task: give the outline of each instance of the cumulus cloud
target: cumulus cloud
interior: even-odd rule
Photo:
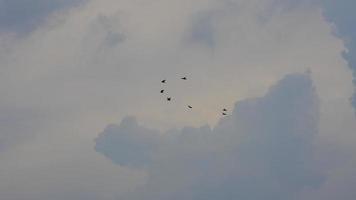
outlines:
[[[32,30],[40,24],[45,21],[48,16],[54,12],[75,5],[79,5],[77,4],[84,1],[82,0],[53,0],[49,1],[45,0],[25,0],[27,1],[19,0],[0,0],[0,32],[14,32],[22,34]]]
[[[154,144],[159,148],[155,153],[151,146],[154,132],[140,128],[132,118],[125,119],[119,126],[109,125],[98,138],[96,149],[119,164],[126,165],[131,162],[143,164],[142,158],[147,158],[145,154],[154,152],[151,158],[147,169],[150,177],[144,187],[135,191],[129,199],[189,199],[193,200],[204,199],[248,199],[252,200],[263,199],[297,199],[303,189],[317,187],[322,183],[323,176],[315,167],[313,142],[318,132],[319,108],[317,93],[308,74],[292,74],[287,76],[269,90],[266,95],[260,98],[243,100],[237,103],[231,115],[221,120],[217,126],[212,129],[206,126],[199,128],[186,127],[181,131],[170,131],[164,134],[162,142]]]
[[[337,1],[327,0],[323,1],[324,9],[324,14],[327,20],[334,24],[335,28],[335,33],[344,40],[345,46],[346,46],[346,50],[343,54],[344,57],[348,62],[353,74],[354,78],[354,83],[356,86],[356,55],[355,57],[356,51],[356,29],[354,25],[356,18],[355,10],[356,2],[352,0],[343,0]],[[356,109],[356,90],[352,99],[352,103]]]

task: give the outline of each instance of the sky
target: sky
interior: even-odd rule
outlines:
[[[237,199],[254,200],[315,200],[354,199],[356,178],[356,111],[356,52],[355,2],[351,0],[197,0],[193,1],[183,0],[52,0],[0,0],[0,178],[0,199],[17,200],[154,200],[176,199],[183,200]],[[162,79],[166,79],[165,94],[160,94]],[[227,108],[227,116],[222,116],[222,108]],[[171,102],[166,101],[166,95],[173,97]]]

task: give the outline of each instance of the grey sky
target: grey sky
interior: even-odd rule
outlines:
[[[261,193],[243,193],[251,199],[263,194],[281,198],[291,193],[300,195],[298,200],[352,199],[354,191],[350,186],[354,180],[356,161],[355,154],[356,129],[355,116],[349,99],[354,91],[349,65],[342,52],[348,50],[344,38],[335,34],[336,28],[326,16],[321,5],[310,1],[272,0],[133,0],[90,0],[80,5],[67,1],[3,1],[0,23],[0,139],[0,199],[32,200],[85,199],[116,200],[122,196],[141,199],[145,186],[151,198],[161,195],[176,196],[172,193],[177,187],[195,199],[213,193],[219,196],[225,189],[231,191],[231,185],[240,184],[236,179],[243,174],[244,182],[259,183]],[[175,100],[167,103],[159,92],[162,88],[160,79],[167,79],[166,90]],[[221,109],[225,107],[233,111],[235,102],[240,102],[230,117],[222,119]],[[247,167],[235,164],[241,159],[253,165],[252,171],[257,176],[249,176]],[[281,174],[291,172],[301,176],[291,176],[292,180]],[[200,167],[212,176],[198,175]],[[310,70],[307,80],[302,76],[286,74],[302,74]],[[138,191],[137,198],[131,197],[131,191]],[[285,151],[294,156],[289,157],[279,153]],[[257,188],[248,185],[242,189],[251,190]],[[189,80],[182,82],[180,76],[187,76]],[[293,137],[295,132],[306,134]],[[192,105],[192,110],[186,109],[187,104]],[[261,151],[270,155],[263,158]],[[319,102],[317,106],[308,101]],[[166,192],[153,194],[156,190]],[[236,160],[230,160],[237,153]],[[315,90],[311,91],[311,81]],[[310,152],[316,157],[308,157]],[[292,163],[304,163],[297,166]]]

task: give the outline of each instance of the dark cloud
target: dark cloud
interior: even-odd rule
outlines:
[[[52,13],[58,10],[64,9],[74,5],[78,5],[80,2],[84,2],[85,0],[30,0],[0,0],[0,32],[15,32],[21,34],[27,33],[35,28],[40,24],[45,21],[48,16]]]
[[[350,67],[353,73],[354,79],[354,83],[356,86],[356,27],[354,24],[356,20],[356,15],[355,11],[356,3],[354,0],[340,0],[336,1],[332,0],[323,0],[324,8],[324,14],[325,18],[335,25],[336,29],[336,33],[339,37],[343,39],[347,49],[343,54],[344,58],[348,61]],[[351,102],[356,109],[356,90]]]
[[[303,189],[317,187],[323,182],[323,176],[316,170],[313,155],[314,150],[313,145],[314,138],[318,131],[318,99],[310,77],[306,74],[293,74],[287,76],[276,85],[272,87],[264,97],[242,101],[237,103],[231,116],[222,119],[213,130],[206,126],[199,128],[186,127],[181,131],[170,131],[162,136],[160,141],[156,138],[158,133],[151,131],[139,126],[133,118],[125,119],[119,126],[111,125],[98,137],[96,149],[118,163],[124,165],[133,163],[146,166],[150,177],[145,185],[133,193],[130,193],[128,199],[174,199],[196,200],[205,199],[243,199],[248,200],[271,199],[297,199]]]
[[[159,142],[159,138],[156,131],[150,130],[138,125],[135,118],[131,117],[128,117],[123,120],[119,126],[115,125],[109,125],[99,136],[96,140],[96,145],[95,150],[103,154],[111,159],[116,163],[125,166],[131,166],[140,167],[145,165],[151,161],[151,157],[157,146]]]

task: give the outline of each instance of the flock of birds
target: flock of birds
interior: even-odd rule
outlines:
[[[226,116],[227,115],[227,111],[229,111],[225,108],[223,108],[222,111],[222,115]],[[168,101],[172,101],[172,97],[169,96],[165,99]],[[164,78],[161,82],[162,84],[166,84],[167,82],[166,78],[165,80]],[[165,92],[165,89],[161,89],[160,92],[161,94],[165,94],[166,90]],[[183,77],[180,79],[186,81],[187,79],[187,77]],[[190,109],[192,109],[194,108],[190,105],[188,105],[186,106]]]

